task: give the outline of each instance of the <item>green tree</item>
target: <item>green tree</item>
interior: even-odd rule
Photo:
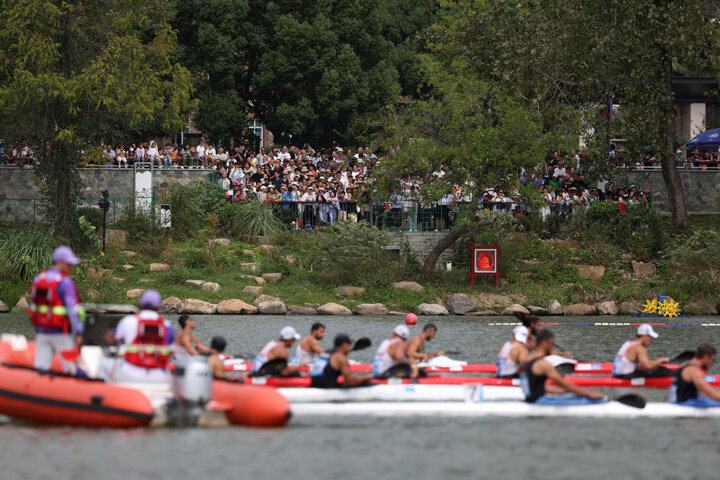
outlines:
[[[555,141],[553,136],[544,132],[536,118],[502,89],[467,74],[467,65],[462,59],[454,60],[452,64],[439,63],[428,59],[426,81],[432,93],[417,101],[389,106],[379,120],[384,128],[378,139],[385,150],[392,153],[382,159],[376,174],[376,194],[383,200],[398,192],[400,179],[411,179],[422,182],[416,199],[426,204],[438,201],[456,186],[461,186],[463,195],[476,201],[457,205],[458,213],[453,230],[440,241],[423,263],[422,274],[432,278],[438,257],[459,238],[481,227],[496,223],[497,217],[477,212],[477,200],[487,186],[517,189],[522,170],[531,171]],[[443,176],[434,175],[442,165],[446,168]]]
[[[675,132],[673,119],[672,64],[681,61],[684,68],[712,71],[717,77],[720,46],[718,11],[705,0],[680,1],[664,0],[575,0],[563,2],[526,1],[449,0],[446,17],[435,27],[436,44],[443,55],[464,54],[471,60],[473,70],[490,81],[498,82],[515,91],[529,109],[540,114],[546,129],[586,134],[594,143],[598,164],[604,163],[611,121],[603,112],[612,99],[621,105],[624,133],[628,141],[628,149],[633,158],[638,158],[644,145],[653,145],[658,151],[674,223],[678,227],[687,226],[688,222],[681,180],[674,163]]]
[[[168,21],[172,12],[167,1],[133,0],[0,0],[0,122],[10,142],[24,141],[38,148],[39,165],[36,169],[36,176],[41,185],[45,218],[52,223],[55,233],[70,239],[79,238],[77,207],[81,186],[77,170],[82,148],[124,137],[129,132],[150,129],[169,131],[181,128],[185,121],[191,93],[190,73],[172,59],[177,41]]]
[[[242,138],[250,115],[260,120],[280,141],[300,144],[305,142],[321,145],[348,140],[348,128],[358,115],[376,110],[399,94],[410,95],[420,86],[417,52],[422,44],[418,32],[430,25],[437,1],[369,0],[316,1],[310,0],[175,0],[178,39],[183,46],[183,63],[195,74],[198,102],[194,123],[214,141]]]

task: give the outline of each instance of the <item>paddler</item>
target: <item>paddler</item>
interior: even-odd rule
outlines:
[[[208,358],[208,364],[210,365],[212,372],[214,378],[225,378],[225,367],[223,361],[224,356],[223,353],[226,347],[226,341],[224,337],[220,336],[214,336],[211,340]]]
[[[512,333],[512,339],[504,344],[501,348],[498,354],[497,365],[497,377],[502,378],[519,378],[520,367],[526,362],[531,350],[529,343],[532,342],[528,328],[522,325],[514,326]]]
[[[648,355],[647,348],[654,338],[658,338],[658,335],[649,324],[643,324],[638,327],[635,339],[627,341],[623,344],[617,353],[613,365],[613,375],[619,378],[629,378],[671,376],[676,372],[660,365],[666,363],[670,360],[667,356],[654,360],[649,360]]]
[[[54,355],[64,351],[71,351],[82,344],[83,325],[82,320],[83,312],[80,306],[81,300],[76,285],[70,277],[72,270],[80,261],[74,254],[70,247],[62,246],[54,250],[52,257],[52,267],[38,274],[31,283],[30,305],[27,311],[36,333],[34,367],[41,370],[50,370]],[[75,363],[68,361],[58,354],[64,373],[75,373],[76,369]]]
[[[175,340],[176,344],[184,349],[189,354],[195,356],[202,353],[209,353],[210,350],[196,337],[192,335],[193,332],[196,326],[195,320],[188,315],[181,315],[178,320],[182,330],[177,336]]]
[[[349,354],[352,349],[352,340],[345,334],[338,334],[334,340],[334,349],[329,354],[329,359],[323,370],[322,374],[318,376],[313,376],[311,386],[315,388],[327,388],[350,387],[357,386],[365,384],[372,379],[372,374],[367,374],[356,376],[351,370],[349,362]],[[344,382],[340,384],[337,379],[341,374],[344,378]]]
[[[544,358],[552,353],[555,346],[554,335],[548,330],[541,330],[538,334],[536,340],[537,344],[533,353],[528,358],[526,363],[521,367],[520,378],[521,386],[526,397],[526,401],[531,403],[549,405],[572,405],[598,403],[605,401],[605,397],[600,393],[588,390],[565,380],[555,367]],[[545,385],[548,379],[552,380],[556,385]]]
[[[375,377],[384,379],[394,377],[404,378],[409,376],[412,378],[417,378],[419,373],[418,367],[414,358],[408,358],[407,353],[407,341],[410,335],[408,327],[404,325],[398,325],[394,328],[392,337],[383,341],[376,351],[372,363],[372,372]]]
[[[408,342],[407,353],[408,358],[414,359],[417,361],[428,361],[432,358],[443,355],[445,352],[441,350],[433,353],[425,352],[425,342],[433,340],[437,333],[437,327],[432,322],[425,325],[421,334],[414,337]]]
[[[288,365],[289,354],[288,349],[292,347],[296,340],[302,338],[292,326],[286,326],[281,330],[279,339],[268,342],[261,350],[254,360],[251,376],[290,376],[295,375],[299,367]]]
[[[521,320],[523,326],[527,328],[529,332],[529,343],[532,344],[533,340],[537,335],[540,330],[540,323],[538,317],[532,314],[527,314],[520,312],[515,312],[515,316]],[[572,352],[563,350],[558,348],[550,354],[569,358],[573,358]]]
[[[688,406],[707,407],[720,407],[720,391],[711,387],[705,379],[706,372],[714,363],[718,352],[712,345],[702,344],[698,348],[693,359],[685,363],[678,369],[670,389],[670,402]]]
[[[174,340],[174,333],[171,323],[159,314],[162,299],[160,293],[155,290],[145,290],[140,299],[140,310],[137,314],[128,315],[122,318],[114,330],[110,330],[105,336],[108,343],[122,342],[124,346],[123,361],[115,367],[115,375],[110,372],[102,372],[106,379],[112,376],[115,380],[124,381],[160,382],[169,380],[168,366],[171,358],[171,346]]]
[[[292,359],[292,364],[298,366],[312,364],[316,355],[322,355],[325,351],[319,342],[324,338],[326,327],[321,323],[317,322],[312,325],[310,334],[302,338],[297,345],[295,354]]]

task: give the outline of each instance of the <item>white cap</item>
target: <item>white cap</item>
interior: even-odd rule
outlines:
[[[637,334],[638,336],[642,336],[647,335],[652,337],[653,338],[658,338],[659,335],[655,332],[650,324],[642,324],[638,327]]]
[[[513,328],[513,337],[518,341],[522,343],[527,343],[529,332],[528,328],[522,325],[519,325]]]
[[[397,335],[406,340],[410,337],[410,332],[407,326],[403,325],[399,325],[397,326],[396,326],[393,332],[396,336]]]
[[[286,326],[281,330],[280,335],[280,339],[283,340],[290,340],[292,339],[299,340],[301,337],[294,328],[295,327],[290,326]]]

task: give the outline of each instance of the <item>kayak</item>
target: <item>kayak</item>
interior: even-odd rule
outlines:
[[[293,405],[293,413],[296,418],[324,416],[337,416],[345,418],[355,416],[361,419],[371,416],[380,417],[412,417],[416,416],[457,417],[552,417],[639,418],[720,417],[720,408],[703,408],[683,406],[658,402],[650,402],[643,408],[636,408],[612,401],[600,404],[564,406],[535,405],[524,402],[469,403],[461,402],[387,402],[365,403],[297,403]]]
[[[672,382],[672,377],[637,378],[633,379],[621,379],[613,377],[588,377],[571,375],[563,378],[573,383],[584,387],[607,388],[632,388],[636,387],[657,388],[669,388]],[[423,385],[478,385],[501,386],[520,386],[519,379],[507,379],[491,377],[443,376],[437,375],[417,379],[417,383]],[[249,384],[279,387],[294,388],[311,387],[311,377],[250,377],[244,381]],[[410,379],[393,378],[384,380],[374,379],[372,384],[412,384]],[[720,386],[720,376],[708,375],[705,381],[714,386]]]
[[[425,385],[421,384],[405,385],[384,384],[364,387],[323,389],[317,388],[281,388],[277,389],[291,404],[313,402],[397,402],[480,401],[521,400],[525,398],[520,388],[512,386],[456,385]]]

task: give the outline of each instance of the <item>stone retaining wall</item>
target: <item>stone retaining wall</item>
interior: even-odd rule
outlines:
[[[720,213],[720,171],[679,171],[683,185],[688,213]],[[670,211],[667,193],[661,171],[632,171],[618,178],[616,183],[621,186],[636,185],[640,190],[649,189],[653,196],[653,206],[661,211],[666,212]]]

